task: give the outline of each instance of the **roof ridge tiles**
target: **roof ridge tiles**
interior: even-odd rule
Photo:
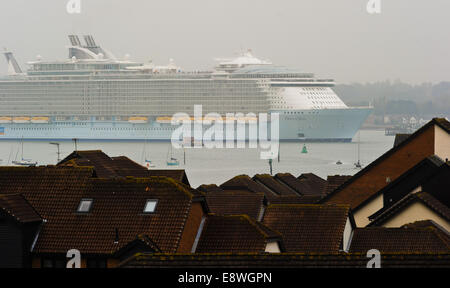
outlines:
[[[376,223],[382,222],[391,215],[396,213],[397,210],[409,204],[412,200],[418,199],[428,206],[432,208],[437,212],[449,220],[450,220],[450,209],[443,204],[442,206],[447,208],[447,211],[441,211],[441,209],[432,203],[430,203],[429,199],[424,198],[423,196],[431,198],[431,200],[436,202],[441,203],[439,200],[429,193],[424,191],[418,192],[411,192],[406,195],[394,204],[378,215],[374,218],[372,220],[368,225],[368,227],[372,226]]]
[[[275,234],[279,237],[281,238],[281,234],[277,231],[276,231],[257,221],[246,214],[226,215],[219,215],[212,213],[211,213],[207,215],[210,215],[214,217],[233,218],[239,218],[240,220],[244,220],[246,221],[260,232],[264,237],[264,238],[269,239],[274,238],[273,235],[269,235],[266,230],[265,232],[264,229],[265,229]],[[264,228],[263,230],[261,226],[265,227]]]

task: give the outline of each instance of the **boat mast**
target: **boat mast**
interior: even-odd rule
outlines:
[[[358,164],[360,164],[360,129],[358,132],[358,150],[357,148],[358,154]]]
[[[22,162],[24,160],[23,155],[23,144],[24,146],[23,139],[23,135],[21,141],[22,142],[21,145],[21,156]]]

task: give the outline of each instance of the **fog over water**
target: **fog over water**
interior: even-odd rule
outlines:
[[[450,16],[450,0],[381,0],[381,14],[371,15],[366,12],[367,0],[279,0],[275,1],[259,0],[151,0],[81,0],[82,5],[81,14],[68,14],[66,8],[67,0],[1,0],[0,5],[0,47],[6,47],[14,52],[22,65],[39,55],[48,60],[67,58],[68,34],[93,34],[98,43],[120,58],[129,53],[133,59],[144,61],[151,59],[157,64],[166,64],[171,57],[184,69],[210,69],[215,64],[212,59],[216,57],[233,56],[235,52],[251,48],[258,57],[270,59],[277,64],[299,68],[307,72],[315,72],[319,77],[334,78],[339,83],[391,80],[399,79],[411,83],[447,81],[450,74]],[[0,73],[6,73],[7,69],[5,61],[0,61]]]
[[[237,175],[246,174],[252,177],[255,173],[269,173],[269,165],[267,161],[260,159],[260,149],[186,149],[186,165],[184,165],[183,150],[173,150],[172,155],[180,161],[180,166],[172,168],[166,165],[169,152],[169,142],[116,142],[107,142],[79,141],[77,150],[102,150],[110,156],[119,156],[124,155],[144,166],[146,158],[154,163],[156,167],[150,169],[185,169],[192,186],[196,187],[202,184],[220,184]],[[353,164],[357,161],[358,141],[357,135],[352,143],[306,143],[308,154],[301,153],[303,143],[281,143],[280,162],[273,160],[273,173],[291,173],[295,176],[311,172],[325,178],[329,175],[352,175],[359,171]],[[361,130],[360,139],[360,159],[365,166],[387,151],[393,146],[394,136],[384,136],[384,131]],[[23,157],[38,162],[38,165],[55,164],[57,159],[56,147],[44,141],[23,141],[24,152]],[[3,161],[0,165],[11,165],[12,160],[21,158],[22,145],[20,141],[0,141],[0,157]],[[74,150],[74,143],[69,141],[60,143],[62,159]],[[338,160],[342,161],[343,165],[335,165]]]

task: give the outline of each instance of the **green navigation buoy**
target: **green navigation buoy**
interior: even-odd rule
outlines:
[[[308,153],[306,145],[304,143],[301,153],[305,154]]]

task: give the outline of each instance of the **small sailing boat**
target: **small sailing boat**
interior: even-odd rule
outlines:
[[[306,145],[307,144],[304,144],[302,149],[301,153],[305,154],[309,152],[308,151]]]
[[[358,159],[356,163],[354,163],[355,167],[355,168],[360,169],[362,169],[362,165],[360,161],[360,130],[358,133],[358,142],[357,149]]]
[[[142,154],[141,159],[144,159],[144,164],[147,168],[151,168],[156,167],[156,165],[152,163],[148,156],[148,153],[146,152],[147,140],[145,140],[145,141]]]
[[[168,152],[168,155],[170,150],[170,157],[171,158],[167,157],[168,158],[167,162],[166,162],[168,166],[178,166],[179,164],[179,160],[177,160],[177,159],[173,157],[172,152],[172,148],[171,144]]]
[[[23,139],[22,137],[21,146],[21,160],[17,160],[12,161],[12,164],[20,166],[31,167],[33,167],[37,165],[37,162],[32,162],[32,160],[30,159],[24,159],[23,156]],[[17,153],[16,155],[16,159],[17,159]]]
[[[177,166],[179,165],[179,161],[175,158],[169,158],[171,159],[167,160],[167,165],[170,166]]]

